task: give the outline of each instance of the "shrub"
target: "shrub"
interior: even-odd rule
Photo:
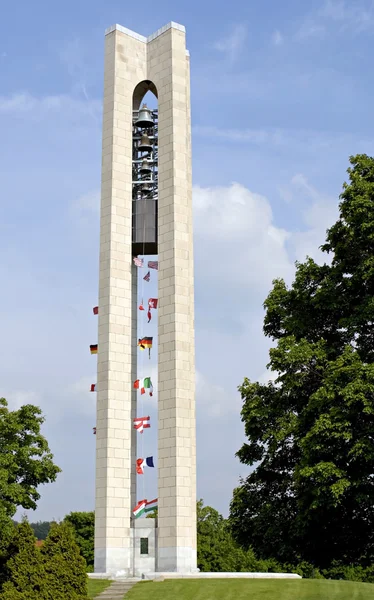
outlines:
[[[74,539],[74,533],[70,524],[65,521],[59,524],[53,523],[41,551],[44,561],[45,577],[46,581],[47,597],[54,600],[81,600],[87,598],[87,585],[86,564],[84,558],[80,555],[79,548]]]
[[[4,576],[6,580],[2,587],[1,600],[39,600],[46,597],[44,596],[45,586],[45,581],[43,565],[41,554],[35,544],[36,539],[32,529],[28,522],[25,520],[17,526],[8,549],[10,557],[5,566]]]
[[[322,572],[325,578],[332,579],[340,579],[353,581],[357,581],[369,583],[374,583],[374,565],[370,566],[352,565],[345,565],[335,560],[328,569],[324,569]]]

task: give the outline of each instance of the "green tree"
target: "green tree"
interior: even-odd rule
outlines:
[[[95,520],[94,511],[89,512],[73,512],[65,517],[64,521],[69,522],[74,531],[75,540],[79,547],[81,555],[83,556],[86,562],[88,569],[92,570],[94,566],[94,530]]]
[[[2,592],[0,595],[0,600],[39,600],[45,598],[45,584],[43,564],[40,552],[35,544],[36,540],[32,529],[26,519],[16,527],[11,543],[8,549],[10,557],[5,566],[3,574],[6,580],[2,587]]]
[[[79,548],[75,541],[73,527],[67,522],[53,523],[41,551],[44,562],[46,588],[48,593],[47,597],[56,600],[81,600],[87,598],[87,585],[86,564],[84,558],[80,555]]]
[[[238,545],[234,540],[231,533],[228,522],[218,511],[211,507],[203,505],[203,500],[200,499],[197,503],[197,565],[201,572],[233,572],[266,571],[271,570],[270,565],[263,561],[257,559],[251,547],[245,550]],[[275,570],[279,570],[279,564]]]
[[[283,561],[298,562],[303,558],[324,569],[335,561],[365,566],[374,563],[374,262],[374,159],[364,155],[350,157],[349,182],[342,187],[339,219],[328,231],[323,251],[332,255],[332,263],[319,265],[310,258],[296,266],[296,276],[290,288],[281,280],[276,280],[265,304],[264,333],[278,343],[270,352],[270,369],[277,373],[277,381],[262,384],[245,380],[239,389],[243,398],[242,418],[248,440],[237,453],[240,461],[255,468],[234,492],[229,520],[235,539],[245,547],[253,545],[262,557],[274,556]]]
[[[15,411],[10,411],[5,398],[0,398],[0,509],[11,518],[20,506],[26,509],[35,509],[40,496],[37,490],[39,485],[55,481],[60,469],[53,462],[53,456],[50,451],[46,440],[39,431],[44,420],[40,408],[30,405],[26,405]]]

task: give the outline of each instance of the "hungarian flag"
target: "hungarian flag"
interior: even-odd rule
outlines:
[[[90,350],[91,354],[97,354],[98,350],[98,345],[96,344],[94,345],[90,345]]]
[[[91,392],[95,392],[96,390],[96,384],[91,384],[90,389]]]
[[[134,428],[142,434],[145,428],[149,428],[151,427],[150,422],[150,416],[146,416],[148,417],[144,417],[134,418],[133,423],[134,421]]]
[[[142,351],[143,350],[148,349],[149,351],[149,359],[150,357],[150,349],[152,348],[153,338],[154,337],[143,337],[138,340],[138,345]]]
[[[100,307],[97,306],[93,307],[93,313],[94,315],[98,315],[98,312],[99,308]]]
[[[150,501],[146,501],[145,512],[146,513],[148,513],[154,511],[158,506],[158,500],[157,498]]]
[[[146,506],[147,501],[145,499],[138,502],[138,503],[133,510],[134,517],[137,518],[144,514]]]
[[[150,377],[144,377],[146,378],[136,380],[134,383],[134,389],[140,389],[142,395],[145,394],[146,389],[150,390],[149,391],[149,395],[152,396],[153,394],[153,386]]]
[[[144,466],[153,467],[154,467],[153,457],[147,457],[146,459],[140,458],[139,457],[136,461],[136,470],[137,474],[141,475],[144,474]]]
[[[151,320],[151,309],[157,309],[158,303],[158,299],[156,298],[150,298],[148,301],[148,314],[147,312],[148,320],[148,324]]]

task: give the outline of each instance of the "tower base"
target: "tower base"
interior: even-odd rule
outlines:
[[[142,519],[136,520],[130,530],[130,548],[115,548],[95,549],[95,575],[105,574],[112,577],[134,577],[143,578],[149,573],[157,571],[157,536],[156,519]]]
[[[196,562],[196,549],[180,547],[158,548],[158,532],[156,519],[147,519],[143,518],[135,521],[130,530],[130,548],[115,548],[95,549],[95,572],[93,576],[98,578],[102,575],[118,578],[124,577],[147,578],[156,572],[163,572],[187,574],[197,573]]]

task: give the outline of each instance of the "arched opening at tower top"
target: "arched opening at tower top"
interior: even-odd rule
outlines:
[[[133,94],[133,110],[138,110],[144,102],[149,108],[153,109],[157,109],[157,105],[158,95],[157,89],[155,85],[151,80],[145,80],[136,85]]]

